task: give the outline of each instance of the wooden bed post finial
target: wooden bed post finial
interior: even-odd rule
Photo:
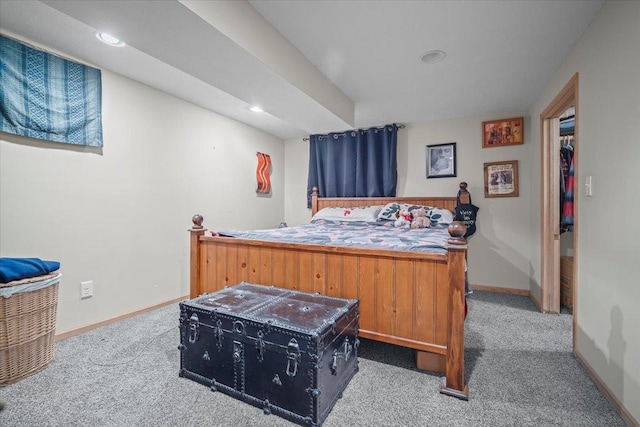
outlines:
[[[202,229],[203,227],[202,222],[203,224],[203,216],[199,214],[197,214],[192,217],[192,221],[194,225],[191,227],[194,229]]]
[[[454,221],[448,226],[448,231],[451,237],[448,241],[449,244],[458,245],[462,245],[466,244],[466,240],[464,237],[467,228],[465,224],[461,221]]]

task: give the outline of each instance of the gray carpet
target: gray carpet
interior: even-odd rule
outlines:
[[[598,390],[571,352],[571,316],[540,314],[528,297],[476,291],[469,299],[469,314],[466,324],[466,376],[469,383],[470,400],[466,402],[437,393],[440,375],[415,370],[412,350],[362,339],[359,351],[360,370],[354,377],[324,423],[325,427],[364,426],[626,426]],[[0,398],[7,406],[0,414],[0,426],[288,426],[294,425],[276,415],[264,415],[261,410],[187,379],[178,377],[179,353],[178,308],[176,304],[121,321],[56,343],[54,362],[42,372],[0,389]]]

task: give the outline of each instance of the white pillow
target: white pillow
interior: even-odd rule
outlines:
[[[312,218],[312,222],[319,219],[335,221],[357,221],[376,222],[378,214],[382,208],[382,206],[364,206],[362,207],[347,208],[339,207],[326,207],[317,212]]]

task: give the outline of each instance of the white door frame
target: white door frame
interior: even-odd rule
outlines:
[[[578,100],[578,73],[576,73],[540,115],[541,155],[541,296],[540,307],[543,312],[560,313],[560,212],[559,197],[560,173],[559,154],[560,150],[559,127],[559,118],[570,106],[575,106],[574,158],[578,159],[578,113],[579,109]],[[572,283],[573,321],[573,344],[575,350],[576,334],[577,300],[578,230],[577,215],[575,215],[573,231],[574,265],[574,275]],[[574,212],[578,213],[578,164],[577,159],[574,163]]]

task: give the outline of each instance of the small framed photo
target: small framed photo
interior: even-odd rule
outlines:
[[[431,145],[426,145],[426,164],[427,178],[433,178],[456,177],[456,142],[443,144]]]
[[[503,146],[520,145],[524,143],[523,126],[523,117],[517,117],[519,118],[514,118],[491,121],[486,121],[482,123],[482,148],[499,147]]]
[[[519,193],[518,186],[518,160],[502,161],[498,162],[484,163],[484,177],[485,197],[489,198],[496,197],[518,197]]]

